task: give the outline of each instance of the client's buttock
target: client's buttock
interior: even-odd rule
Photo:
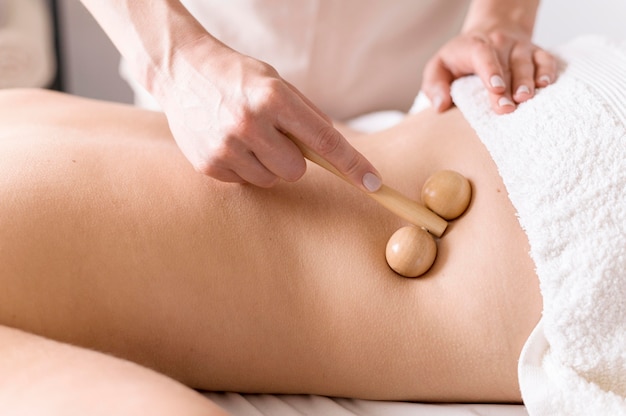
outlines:
[[[60,340],[110,352],[148,365],[201,389],[283,393],[310,393],[379,399],[466,401],[519,401],[515,364],[524,341],[539,318],[542,302],[525,238],[491,158],[456,109],[439,116],[425,111],[386,132],[356,137],[352,141],[380,170],[386,183],[417,200],[424,180],[434,171],[453,168],[471,180],[474,198],[466,214],[452,223],[438,244],[438,256],[430,272],[418,279],[406,279],[392,272],[385,262],[385,246],[392,233],[406,223],[324,170],[312,165],[302,180],[267,190],[213,181],[193,171],[172,140],[161,114],[47,93],[16,92],[0,96],[0,151],[6,158],[0,167],[1,229],[0,284],[9,289],[0,293],[0,322]]]

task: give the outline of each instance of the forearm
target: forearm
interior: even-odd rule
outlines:
[[[484,29],[497,27],[501,26],[516,27],[531,35],[534,28],[537,11],[541,0],[473,0],[471,4],[465,21],[463,27],[463,32],[468,32],[478,28]]]
[[[206,48],[229,49],[209,34],[178,0],[147,0],[143,1],[129,0],[81,0],[83,4],[91,13],[129,64],[138,81],[149,91],[154,92],[155,82],[164,77],[171,77],[173,59],[181,48],[200,39],[206,39]]]

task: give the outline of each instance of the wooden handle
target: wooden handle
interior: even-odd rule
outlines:
[[[363,192],[394,214],[417,226],[424,228],[437,237],[441,237],[445,231],[448,225],[447,221],[437,215],[425,207],[406,197],[399,192],[383,184],[379,190],[371,193]],[[290,135],[289,136],[300,149],[304,157],[349,183],[352,184],[349,180],[332,165],[323,158]]]

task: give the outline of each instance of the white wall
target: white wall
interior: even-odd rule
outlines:
[[[58,0],[62,22],[62,37],[65,44],[62,52],[64,57],[65,86],[68,91],[78,95],[124,102],[132,102],[132,93],[118,74],[119,55],[97,24],[78,0]],[[542,46],[548,48],[567,41],[580,34],[595,33],[626,39],[626,0],[543,0],[540,6],[535,34],[535,41]]]
[[[568,41],[581,34],[600,34],[619,39],[626,39],[626,0],[543,0],[540,5],[535,32],[535,40],[540,46],[549,48]]]

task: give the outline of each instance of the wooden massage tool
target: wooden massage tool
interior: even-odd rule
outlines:
[[[394,233],[389,240],[386,247],[386,258],[389,265],[396,273],[406,277],[417,277],[428,271],[434,262],[437,252],[437,246],[433,236],[424,229],[410,225],[401,228]],[[463,214],[467,208],[471,199],[472,192],[470,183],[463,175],[451,170],[443,170],[435,173],[428,178],[422,188],[421,197],[425,206],[446,220],[452,220]]]
[[[437,248],[433,235],[441,238],[448,225],[447,220],[453,219],[461,215],[466,209],[471,198],[471,187],[469,181],[457,172],[446,170],[433,174],[425,183],[422,189],[422,197],[425,207],[403,195],[399,192],[383,184],[378,191],[366,194],[391,212],[413,224],[403,227],[395,232],[391,237],[386,248],[386,258],[389,265],[396,273],[406,277],[416,277],[426,272],[433,265],[437,252]],[[326,160],[296,139],[292,136],[288,135],[291,139],[300,149],[304,157],[342,179],[351,184],[348,179]]]

